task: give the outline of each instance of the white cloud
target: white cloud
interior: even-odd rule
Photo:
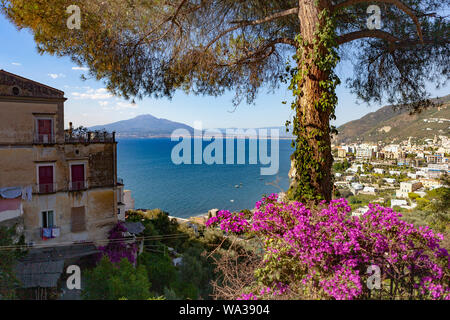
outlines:
[[[57,74],[52,73],[47,75],[53,79],[62,78],[66,77],[65,76],[65,75],[61,73]]]
[[[109,99],[113,97],[111,93],[108,92],[106,88],[102,88],[98,89],[88,88],[86,92],[72,92],[72,96],[73,95],[75,99],[85,99],[100,100]]]
[[[118,102],[116,105],[117,110],[120,109],[134,109],[138,108],[138,105],[134,103]]]
[[[99,101],[99,104],[102,106],[106,106],[110,103],[107,101]]]
[[[20,66],[23,64],[16,62],[12,62],[11,64],[15,66]]]
[[[108,111],[117,111],[133,109],[137,109],[138,107],[138,105],[134,103],[120,102],[119,102],[112,106],[108,107],[107,104],[104,104],[102,108],[103,110]]]
[[[86,67],[72,67],[72,70],[87,71],[90,69]]]

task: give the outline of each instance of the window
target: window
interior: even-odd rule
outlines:
[[[50,193],[54,192],[54,167],[51,165],[43,165],[38,167],[38,179],[39,193]]]
[[[85,181],[85,168],[84,164],[75,164],[71,165],[71,179],[70,186],[71,190],[82,190],[86,188]]]
[[[36,142],[41,143],[53,143],[53,120],[51,119],[37,119],[37,133]]]
[[[42,214],[42,228],[52,228],[55,226],[54,219],[54,213],[51,209],[51,211],[44,211],[40,214]]]

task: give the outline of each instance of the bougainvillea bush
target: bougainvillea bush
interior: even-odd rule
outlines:
[[[218,212],[217,216],[209,218],[207,227],[218,227],[227,232],[232,232],[238,235],[252,235],[260,238],[264,246],[263,266],[255,271],[255,284],[245,292],[240,292],[236,298],[241,299],[271,299],[275,298],[300,299],[450,299],[449,272],[450,263],[448,251],[441,247],[442,236],[425,227],[416,228],[400,219],[402,215],[390,209],[376,205],[369,205],[369,210],[361,216],[352,216],[350,207],[345,199],[338,199],[309,208],[299,202],[286,203],[278,200],[275,193],[258,201],[253,216],[245,217],[243,213]]]
[[[124,235],[127,230],[123,222],[118,222],[109,232],[108,240],[110,240],[106,246],[99,247],[100,255],[99,253],[98,258],[99,262],[103,256],[107,256],[111,262],[115,263],[119,263],[122,258],[127,258],[133,265],[136,261],[137,251],[138,249],[136,243],[133,241],[130,242]]]

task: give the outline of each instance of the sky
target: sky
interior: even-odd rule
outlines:
[[[219,97],[188,95],[182,92],[177,92],[171,100],[167,98],[156,99],[152,98],[146,98],[139,100],[134,104],[121,98],[114,97],[106,90],[104,82],[93,79],[81,80],[81,74],[87,74],[86,69],[75,64],[67,57],[58,57],[47,54],[41,55],[37,52],[36,46],[31,33],[27,30],[19,30],[4,17],[0,13],[0,69],[16,74],[64,91],[67,99],[65,103],[65,127],[71,121],[75,127],[101,125],[133,118],[139,115],[148,114],[193,126],[195,121],[201,121],[204,128],[253,128],[275,126],[283,126],[287,120],[292,118],[293,112],[289,106],[293,98],[287,87],[282,87],[272,94],[262,89],[253,105],[242,103],[235,110],[232,104],[233,92],[227,93]],[[368,113],[376,111],[382,105],[374,105],[358,104],[355,96],[342,84],[337,90],[339,101],[336,111],[337,120],[332,123],[337,126],[352,120],[358,119]],[[343,63],[337,66],[337,74],[343,79],[347,76],[352,67]],[[440,90],[431,90],[432,96],[442,96],[450,93],[450,85]],[[288,100],[287,104],[281,103]]]

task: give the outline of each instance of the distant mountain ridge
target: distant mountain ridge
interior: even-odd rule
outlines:
[[[163,137],[170,136],[175,129],[185,129],[192,134],[194,130],[193,128],[185,124],[161,118],[157,118],[149,114],[146,115],[140,115],[134,118],[126,120],[123,120],[109,124],[90,127],[91,130],[100,130],[104,129],[109,132],[116,132],[117,137]]]
[[[391,106],[386,106],[368,114],[359,119],[348,122],[338,128],[338,135],[333,138],[333,143],[368,142],[387,141],[404,140],[411,136],[421,138],[432,138],[436,135],[448,135],[450,126],[450,95],[434,100],[443,102],[442,106],[438,108],[430,108],[418,114],[410,115],[408,110],[404,109],[395,109]],[[192,136],[195,130],[190,126],[180,122],[176,122],[146,114],[137,116],[137,117],[108,124],[90,127],[91,130],[100,130],[104,129],[109,132],[115,131],[117,137],[126,138],[146,138],[169,137],[175,129],[186,129]],[[263,129],[267,129],[270,136],[270,129],[278,129],[280,137],[285,138],[292,138],[292,130],[287,133],[284,125],[279,127],[269,127],[257,128],[254,130]],[[445,119],[449,121],[432,121],[427,119]],[[226,128],[218,128],[222,133],[226,134]],[[236,130],[237,128],[228,128]]]
[[[356,142],[401,141],[411,136],[418,138],[432,138],[436,135],[449,135],[450,121],[450,95],[435,99],[436,102],[442,102],[441,107],[432,107],[424,110],[420,113],[410,115],[409,110],[405,109],[394,109],[393,106],[385,106],[358,119],[346,123],[337,128],[338,132],[337,136],[333,137],[333,143],[338,144]],[[441,120],[446,119],[447,121]]]
[[[105,130],[109,132],[116,132],[116,137],[127,138],[147,138],[166,137],[170,137],[173,131],[177,129],[186,129],[192,136],[194,133],[194,129],[188,125],[178,122],[171,121],[166,119],[155,117],[149,114],[144,115],[140,115],[134,118],[103,125],[94,126],[89,128],[91,130]],[[286,128],[284,126],[280,127],[271,127],[257,128],[254,130],[265,129],[270,137],[270,129],[278,129],[279,131],[280,137],[289,137],[292,135],[286,132]],[[220,128],[219,130],[225,135],[226,133],[226,128]],[[240,128],[229,128],[235,130]]]

